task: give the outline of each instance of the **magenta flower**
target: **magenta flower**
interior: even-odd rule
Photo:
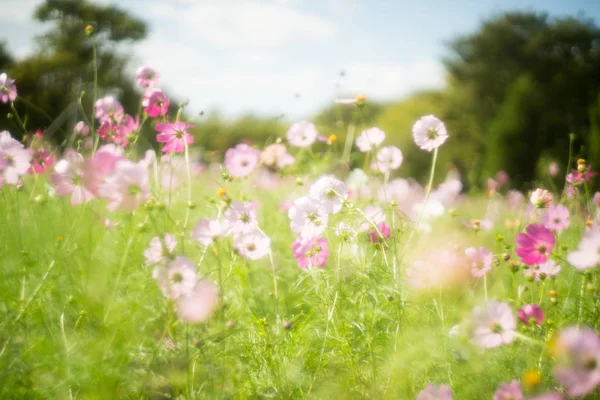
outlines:
[[[204,246],[208,246],[213,243],[214,239],[219,237],[223,237],[227,235],[228,227],[228,223],[224,221],[212,220],[206,218],[206,219],[199,221],[194,229],[191,237]]]
[[[548,255],[552,252],[555,242],[555,238],[552,232],[542,225],[531,224],[526,227],[527,233],[519,233],[515,239],[516,242],[519,247],[516,250],[516,254],[520,257],[522,262],[528,265],[532,265],[544,263],[548,260]]]
[[[306,239],[300,236],[293,242],[292,247],[293,253],[298,263],[298,266],[302,269],[307,269],[315,267],[325,267],[329,255],[329,251],[326,239],[321,237],[318,238]]]
[[[183,296],[178,297],[176,301],[176,311],[179,317],[183,320],[190,323],[201,323],[206,321],[212,316],[218,305],[219,297],[217,287],[212,283],[208,281],[198,281],[192,291]]]
[[[0,154],[3,158],[1,171],[3,176],[3,183],[15,185],[19,183],[21,176],[26,175],[31,165],[30,163],[32,155],[30,149],[25,149],[23,144],[13,138],[8,131],[2,131],[0,134]]]
[[[376,160],[371,163],[371,167],[374,171],[382,173],[387,173],[399,168],[401,166],[403,159],[403,155],[400,149],[394,146],[386,146],[379,150],[376,156]]]
[[[561,385],[566,387],[568,396],[573,397],[579,397],[587,395],[595,389],[600,383],[600,338],[592,328],[586,328],[568,327],[560,332],[554,349],[557,365],[554,371],[554,375]]]
[[[197,283],[196,268],[194,263],[184,256],[177,256],[165,267],[156,267],[153,273],[154,277],[157,281],[164,296],[170,299],[176,299],[183,296],[190,296]]]
[[[167,233],[163,238],[157,237],[152,238],[150,245],[144,252],[147,267],[148,266],[157,264],[164,265],[172,255],[177,243],[175,236]]]
[[[474,248],[470,247],[465,250],[465,254],[469,259],[471,267],[471,272],[473,276],[477,278],[482,277],[491,269],[494,258],[492,253],[484,247],[480,247],[478,250]]]
[[[114,114],[123,114],[124,110],[121,104],[112,96],[107,96],[97,100],[95,104],[95,118],[102,122],[106,119],[112,118]]]
[[[144,89],[153,88],[156,84],[160,75],[149,66],[142,66],[137,69],[136,74],[136,80],[139,86]]]
[[[71,152],[66,154],[66,158],[56,163],[54,172],[50,174],[50,180],[54,186],[56,195],[60,197],[71,195],[71,205],[78,205],[91,200],[95,198],[95,195],[85,187],[82,177],[84,173],[83,170],[83,158],[79,153]]]
[[[228,228],[231,233],[238,233],[247,234],[257,230],[258,224],[255,206],[250,202],[244,202],[243,204],[239,202],[233,202],[229,208],[224,213],[225,217],[228,222]]]
[[[13,79],[8,78],[7,73],[2,73],[0,76],[0,102],[5,103],[14,102],[17,96],[17,90]]]
[[[319,134],[314,124],[310,122],[306,121],[300,121],[300,122],[293,124],[289,129],[286,134],[286,138],[291,145],[295,147],[307,147],[314,143],[317,138]]]
[[[371,151],[379,146],[384,141],[385,137],[385,133],[380,129],[375,127],[363,131],[357,138],[355,142],[357,146],[362,153]]]
[[[516,322],[511,309],[508,304],[492,300],[481,306],[475,307],[473,311],[472,317],[475,328],[473,340],[476,345],[487,348],[493,348],[513,342],[516,337]]]
[[[450,387],[446,385],[435,385],[430,383],[426,386],[424,390],[423,390],[417,394],[416,400],[452,400],[453,396],[452,391]]]
[[[100,147],[94,155],[90,158],[85,159],[82,166],[83,170],[82,175],[83,183],[86,189],[93,193],[97,197],[102,197],[100,193],[100,187],[110,179],[115,171],[117,162],[124,159],[123,154],[123,150],[113,144],[108,144]]]
[[[160,123],[156,124],[156,130],[160,132],[157,136],[157,142],[164,143],[163,152],[167,153],[176,152],[184,152],[186,143],[189,145],[193,143],[194,137],[189,134],[187,130],[195,126],[192,124],[187,124],[183,122],[176,122],[172,123]]]
[[[291,219],[290,224],[291,230],[306,239],[316,237],[323,233],[327,227],[328,219],[328,214],[321,201],[304,196],[297,199],[288,211],[288,217]]]
[[[133,211],[140,205],[146,202],[150,197],[149,190],[149,178],[147,168],[141,163],[136,163],[126,160],[117,162],[113,177],[105,182],[99,189],[101,196],[110,201],[109,210],[113,211],[119,209],[126,211]]]
[[[33,153],[32,160],[32,164],[28,172],[31,174],[41,174],[51,168],[54,164],[55,159],[53,154],[49,150],[45,149],[39,149]]]
[[[423,117],[417,121],[413,127],[413,137],[416,144],[423,150],[431,152],[434,149],[442,145],[448,139],[448,133],[442,121],[432,115],[428,115]]]
[[[76,135],[80,135],[83,137],[85,137],[89,135],[89,127],[83,122],[85,121],[79,121],[74,127],[74,132]]]
[[[494,394],[493,400],[525,400],[519,383],[516,379],[509,383],[502,383],[499,387]]]
[[[544,320],[544,315],[543,311],[539,305],[533,304],[527,304],[520,308],[517,313],[519,319],[524,325],[529,326],[534,324],[541,325]]]
[[[343,202],[347,199],[349,190],[345,183],[342,182],[333,176],[329,175],[325,175],[318,179],[311,187],[309,193],[310,197],[321,202],[324,210],[329,213],[338,213],[342,208]]]
[[[542,218],[542,224],[550,230],[554,232],[559,232],[569,227],[570,223],[570,214],[568,208],[563,205],[558,205],[554,206],[550,206]]]
[[[596,226],[585,233],[578,247],[575,251],[569,253],[567,258],[568,258],[569,263],[579,270],[585,270],[594,268],[600,265],[600,229]]]
[[[544,189],[539,188],[531,193],[530,198],[531,203],[537,208],[547,208],[553,203],[554,199],[552,193]]]
[[[155,88],[151,88],[144,93],[144,97],[142,101],[142,105],[144,108],[144,112],[146,112],[150,117],[155,118],[159,116],[163,116],[167,113],[170,102],[169,98],[166,96],[162,90]]]
[[[239,144],[234,148],[228,149],[225,155],[225,165],[229,173],[234,177],[244,177],[250,175],[255,170],[259,163],[260,155],[260,151],[246,144]]]
[[[269,237],[258,231],[254,231],[246,234],[238,234],[234,235],[233,248],[242,256],[251,260],[257,260],[263,257],[269,253],[271,241]]]
[[[371,243],[382,243],[386,239],[388,239],[391,235],[391,230],[389,226],[383,222],[377,225],[377,230],[373,229],[368,232],[368,238]]]

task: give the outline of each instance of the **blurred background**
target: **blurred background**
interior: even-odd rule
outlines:
[[[116,95],[128,113],[136,114],[142,92],[135,83],[135,69],[144,64],[160,72],[159,86],[172,98],[172,113],[176,113],[178,104],[186,101],[185,118],[197,124],[193,134],[206,159],[219,159],[225,150],[243,139],[258,146],[284,135],[290,124],[304,118],[314,121],[323,135],[336,134],[339,140],[333,151],[342,149],[349,122],[357,124],[359,130],[377,125],[388,134],[387,143],[399,146],[406,157],[399,174],[419,178],[427,174],[430,155],[417,150],[411,135],[411,127],[420,116],[432,113],[445,121],[451,137],[440,152],[440,170],[458,170],[468,187],[479,187],[499,170],[506,170],[517,187],[531,187],[535,180],[548,178],[547,165],[555,160],[566,174],[571,133],[574,137],[573,154],[598,164],[600,157],[600,0],[494,1],[457,0],[391,1],[327,0],[127,0],[117,1],[51,0],[0,0],[0,70],[16,80],[19,96],[16,107],[32,129],[41,128],[51,140],[60,145],[81,118],[78,102],[81,95],[86,110],[92,108],[92,39],[84,34],[88,23],[96,28],[100,95]],[[365,108],[335,104],[334,99],[353,97],[360,93],[368,98]],[[7,116],[9,105],[0,105],[0,128],[19,134]],[[153,128],[147,124],[140,147],[155,146]]]

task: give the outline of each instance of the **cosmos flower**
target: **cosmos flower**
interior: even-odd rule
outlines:
[[[511,309],[508,304],[491,300],[481,306],[475,307],[473,311],[472,316],[474,327],[474,334],[473,339],[474,343],[482,347],[489,348],[493,348],[513,342],[516,337],[516,322]]]
[[[435,385],[430,383],[426,386],[424,390],[423,390],[417,394],[416,400],[452,400],[453,396],[452,391],[450,387],[446,385]]]
[[[164,116],[167,112],[170,104],[170,99],[166,96],[162,90],[155,88],[149,88],[145,93],[142,101],[142,105],[144,108],[144,112],[146,112],[150,117],[155,118],[160,116]]]
[[[149,199],[149,178],[147,168],[141,163],[136,163],[126,160],[117,161],[113,176],[108,180],[98,189],[101,196],[109,201],[109,210],[113,211],[119,209],[126,211],[132,211]]]
[[[423,117],[416,122],[413,127],[413,138],[418,147],[426,151],[430,152],[434,149],[442,145],[448,139],[448,134],[442,121],[432,115],[428,115]]]
[[[207,321],[213,314],[217,308],[219,300],[218,289],[214,284],[206,280],[202,280],[197,282],[193,289],[186,295],[178,297],[176,301],[176,311],[178,316],[183,320],[189,323],[201,323]]]
[[[499,387],[494,394],[493,400],[525,400],[521,388],[520,383],[516,380],[511,381],[513,382],[507,383],[502,383]]]
[[[343,203],[348,197],[348,188],[344,183],[333,176],[327,175],[318,179],[311,187],[309,193],[310,197],[321,202],[326,212],[331,213],[338,213],[342,208]]]
[[[17,96],[17,91],[16,86],[13,79],[8,78],[7,73],[2,73],[0,76],[0,102],[5,103],[14,102]]]
[[[256,230],[258,226],[258,223],[256,214],[256,210],[252,202],[246,202],[242,203],[238,202],[233,202],[229,208],[224,213],[225,217],[228,222],[228,228],[231,233],[240,233],[245,234],[250,233]]]
[[[286,133],[286,137],[291,146],[298,147],[307,147],[313,144],[317,138],[319,134],[314,124],[310,122],[306,121],[300,121],[300,122],[293,124]]]
[[[204,246],[208,246],[213,243],[214,239],[226,236],[229,229],[228,223],[224,221],[213,220],[206,218],[197,223],[195,228],[193,229],[192,238]]]
[[[156,124],[156,129],[159,133],[156,138],[158,143],[165,143],[163,150],[164,153],[178,152],[179,153],[184,152],[186,143],[189,145],[194,142],[194,137],[188,133],[187,129],[189,129],[195,126],[192,124],[187,124],[184,122],[176,122],[172,123],[160,123]]]
[[[234,235],[233,244],[233,248],[242,256],[251,260],[257,260],[263,257],[269,253],[271,241],[269,237],[257,230],[246,234],[238,234]]]
[[[595,225],[593,228],[585,232],[583,237],[577,249],[569,253],[567,258],[570,264],[579,270],[585,270],[594,268],[600,265],[600,229]]]
[[[41,174],[50,169],[54,164],[55,159],[53,154],[49,150],[42,148],[43,149],[36,150],[33,154],[31,162],[31,166],[28,172],[34,174]]]
[[[108,118],[110,118],[115,114],[123,114],[124,110],[121,104],[112,96],[107,96],[97,100],[95,104],[95,117],[101,122]]]
[[[328,218],[328,214],[321,201],[305,196],[297,199],[288,211],[288,216],[290,219],[290,226],[293,232],[294,232],[306,239],[316,237],[323,233],[327,227]]]
[[[184,256],[177,256],[170,261],[166,267],[156,267],[153,274],[164,296],[170,299],[176,299],[182,296],[187,296],[191,295],[197,281],[196,270],[194,263]]]
[[[542,310],[539,305],[535,304],[526,304],[519,309],[517,313],[518,318],[524,325],[528,326],[534,323],[540,325],[544,322],[544,314]]]
[[[570,223],[570,214],[568,208],[560,204],[555,206],[550,206],[545,213],[542,218],[542,224],[547,227],[550,231],[555,232],[559,232],[569,227]]]
[[[303,269],[307,269],[315,267],[325,267],[329,254],[329,250],[326,239],[321,237],[306,239],[300,236],[292,243],[292,251],[298,263],[299,268]]]
[[[371,163],[371,167],[374,171],[382,173],[388,173],[399,168],[401,165],[403,160],[403,156],[401,150],[394,146],[386,146],[379,150],[376,156],[376,160]]]
[[[166,233],[163,238],[157,237],[152,238],[149,246],[144,252],[147,267],[148,266],[159,264],[165,264],[170,256],[173,252],[177,244],[175,236],[171,234]]]
[[[539,188],[531,193],[530,198],[531,203],[537,208],[547,208],[553,203],[554,199],[552,193],[547,190]]]
[[[367,233],[370,243],[380,243],[387,239],[391,236],[391,230],[389,226],[383,222],[377,225],[377,229],[373,229]]]
[[[149,66],[142,66],[137,69],[136,74],[136,80],[139,86],[144,89],[153,88],[156,84],[159,78],[159,74]]]
[[[555,242],[555,238],[552,232],[542,225],[531,224],[526,227],[527,233],[520,233],[516,236],[515,240],[518,246],[515,252],[520,257],[522,262],[528,265],[531,265],[545,263],[548,259],[548,255],[552,252]]]
[[[21,177],[27,173],[31,165],[30,160],[31,162],[32,153],[30,149],[26,149],[23,144],[13,138],[8,131],[2,131],[0,134],[0,156],[3,158],[1,171],[3,176],[3,183],[15,185],[19,183]]]
[[[83,137],[85,137],[89,135],[89,127],[86,125],[84,121],[80,121],[75,125],[73,130],[76,135],[80,135]]]
[[[550,175],[550,176],[554,177],[558,174],[560,169],[559,168],[558,164],[555,162],[551,162],[548,167],[548,171]]]
[[[228,149],[225,155],[225,165],[229,173],[234,177],[244,177],[250,175],[255,170],[259,163],[260,151],[246,144],[241,143],[234,148]]]
[[[555,277],[561,271],[561,266],[557,265],[555,261],[549,259],[545,263],[539,264],[537,269],[534,268],[535,273],[534,280],[543,280],[549,277],[551,278]]]
[[[471,270],[473,277],[481,277],[485,275],[491,269],[494,259],[493,255],[489,250],[484,247],[477,249],[470,247],[465,250],[465,254],[469,259]]]
[[[96,197],[85,185],[82,177],[84,173],[83,164],[84,160],[80,153],[72,152],[66,154],[65,158],[56,163],[54,168],[54,172],[50,174],[50,179],[54,187],[56,195],[60,197],[71,195],[71,205],[78,205],[91,200]]]
[[[369,129],[365,130],[357,137],[355,142],[357,146],[361,152],[368,152],[373,150],[379,146],[384,141],[385,137],[385,133],[381,129],[373,127]]]

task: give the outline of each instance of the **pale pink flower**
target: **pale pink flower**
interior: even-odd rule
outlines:
[[[552,204],[554,199],[552,193],[547,190],[539,188],[532,192],[530,196],[530,200],[533,205],[538,208],[548,208]]]
[[[300,268],[303,269],[307,269],[315,267],[325,267],[329,255],[329,250],[326,239],[320,237],[307,239],[299,236],[292,244],[292,250]]]
[[[472,317],[474,325],[474,331],[473,342],[480,346],[487,348],[492,348],[513,342],[516,337],[516,322],[512,311],[508,304],[490,300],[482,306],[474,308]]]
[[[521,388],[520,383],[516,380],[511,381],[513,382],[507,383],[502,383],[499,387],[494,394],[493,400],[525,400]]]
[[[326,212],[331,213],[338,213],[342,208],[343,203],[348,197],[348,187],[341,181],[331,175],[325,175],[318,179],[311,187],[309,191],[309,196],[314,199],[320,201]]]
[[[162,265],[166,263],[171,256],[177,244],[175,236],[167,233],[163,238],[157,237],[152,238],[149,246],[144,252],[147,267],[148,266],[158,264]]]
[[[525,200],[525,196],[520,192],[516,190],[510,190],[507,195],[507,202],[511,211],[515,212],[521,208]]]
[[[224,214],[228,222],[229,231],[233,233],[240,233],[245,234],[250,233],[256,230],[258,225],[255,206],[250,202],[244,202],[243,204],[239,202],[233,202],[230,207],[226,210]]]
[[[2,73],[0,76],[0,102],[5,103],[14,102],[17,96],[17,91],[16,86],[13,79],[8,78],[7,73]]]
[[[555,162],[551,162],[548,167],[548,169],[550,176],[555,177],[559,172],[559,167],[557,163]]]
[[[375,171],[385,174],[397,169],[401,166],[403,160],[403,156],[401,150],[394,146],[386,146],[379,150],[376,156],[376,160],[371,164],[371,168]]]
[[[585,232],[583,237],[577,249],[577,250],[570,252],[567,257],[570,264],[579,270],[585,270],[594,268],[600,265],[600,229],[595,225],[593,228]]]
[[[300,121],[300,122],[293,124],[286,133],[286,137],[291,146],[298,147],[307,147],[313,144],[317,138],[319,134],[314,124],[310,122],[306,121]]]
[[[275,164],[279,157],[287,153],[287,148],[282,144],[276,143],[268,146],[261,152],[260,156],[260,160],[264,165],[271,166]]]
[[[556,276],[561,270],[561,266],[556,264],[555,261],[549,259],[545,263],[539,264],[538,268],[534,269],[535,273],[534,280],[543,280],[549,277],[552,278]]]
[[[343,240],[348,241],[356,239],[357,234],[357,230],[356,227],[350,225],[342,221],[337,225],[335,230],[335,234]]]
[[[149,178],[147,168],[141,163],[137,164],[127,160],[122,160],[117,162],[114,175],[99,188],[99,192],[102,197],[110,201],[109,208],[112,211],[119,209],[126,211],[133,211],[140,205],[146,202],[150,197],[149,190]]]
[[[595,192],[593,197],[593,201],[595,205],[600,207],[600,192]]]
[[[66,154],[67,158],[56,163],[54,172],[50,174],[50,179],[54,187],[56,195],[60,197],[71,195],[71,205],[78,205],[96,198],[94,194],[84,186],[83,177],[83,157],[78,153],[72,152]]]
[[[228,228],[228,223],[224,221],[213,220],[206,218],[197,223],[195,228],[193,229],[192,238],[204,246],[208,246],[213,243],[214,239],[227,236]]]
[[[95,104],[95,118],[102,122],[108,118],[112,118],[114,114],[123,114],[124,110],[121,104],[112,96],[107,96],[97,100]]]
[[[448,136],[445,126],[442,121],[432,115],[428,115],[423,117],[414,124],[413,129],[413,137],[416,144],[422,149],[429,152],[443,144],[447,140]]]
[[[74,132],[76,135],[80,135],[83,137],[85,137],[89,135],[89,128],[85,123],[84,121],[79,121],[74,127]]]
[[[191,292],[184,296],[178,297],[176,301],[176,311],[179,317],[183,320],[190,323],[201,323],[207,321],[213,314],[217,308],[219,300],[218,289],[213,283],[205,280],[200,280],[195,286]]]
[[[0,155],[3,159],[2,165],[5,166],[0,170],[3,174],[3,183],[15,185],[19,183],[21,177],[27,173],[31,165],[32,151],[29,149],[24,148],[24,145],[12,137],[8,131],[2,131],[0,134]]]
[[[234,177],[242,177],[250,175],[255,170],[259,163],[260,151],[246,144],[239,144],[234,148],[228,149],[225,155],[225,165],[229,173]]]
[[[188,133],[188,129],[189,129],[195,126],[192,124],[187,124],[184,122],[176,122],[172,123],[158,123],[155,128],[159,133],[156,138],[158,143],[165,143],[163,150],[164,153],[178,152],[179,153],[184,152],[186,144],[192,144],[194,141],[194,137]]]
[[[137,69],[136,74],[136,79],[139,86],[144,89],[153,88],[156,84],[159,78],[159,74],[149,66],[142,66]]]
[[[290,166],[294,164],[295,160],[295,159],[291,154],[286,152],[278,157],[276,161],[276,164],[279,169],[283,169]]]
[[[163,91],[157,88],[149,88],[145,93],[142,101],[142,105],[144,108],[144,112],[146,112],[150,117],[155,118],[160,116],[164,116],[167,112],[170,104],[170,99],[165,95]]]
[[[484,247],[480,247],[477,249],[470,247],[465,250],[465,254],[469,259],[471,270],[472,275],[477,278],[482,277],[489,271],[491,270],[492,264],[494,260],[493,254],[489,250]]]
[[[288,211],[288,216],[291,220],[290,224],[291,230],[306,239],[316,237],[323,233],[327,227],[328,218],[328,214],[323,205],[320,201],[305,196],[297,199]]]
[[[391,236],[391,230],[389,226],[383,222],[377,225],[377,229],[373,229],[367,233],[370,243],[382,243]]]
[[[113,144],[106,144],[108,145],[101,146],[91,158],[87,158],[83,161],[82,170],[82,179],[84,187],[97,197],[103,197],[100,193],[100,187],[110,179],[115,171],[117,162],[124,160],[122,148],[118,147]]]
[[[517,314],[519,319],[524,325],[528,326],[534,323],[538,325],[542,324],[544,320],[544,315],[543,311],[539,305],[535,304],[526,304],[518,310]]]
[[[570,223],[570,214],[568,208],[560,204],[555,206],[550,206],[545,213],[542,218],[542,224],[550,230],[554,232],[559,232],[569,227]]]
[[[251,260],[257,260],[263,257],[269,253],[271,241],[269,237],[257,230],[246,234],[238,234],[234,235],[233,248],[242,256]]]
[[[600,383],[600,338],[595,331],[590,328],[585,327],[581,328],[573,327],[564,328],[559,334],[554,349],[555,357],[557,360],[557,365],[554,371],[554,375],[561,385],[565,386],[568,396],[573,397],[579,397],[584,396],[592,392]]]
[[[412,263],[406,270],[408,284],[414,288],[422,290],[430,290],[434,289],[439,290],[448,287],[467,284],[471,275],[468,266],[463,256],[452,250],[443,249],[433,251],[427,254],[424,259],[418,260]]]
[[[164,296],[170,299],[176,299],[182,296],[187,296],[191,295],[197,281],[196,270],[194,263],[184,256],[177,256],[165,267],[156,267],[153,274]]]
[[[384,212],[380,207],[371,205],[366,207],[363,211],[364,216],[360,226],[360,230],[363,231],[372,229],[373,227],[385,222],[386,217]]]
[[[357,137],[355,142],[357,146],[361,152],[367,152],[371,151],[379,146],[384,141],[385,137],[385,133],[381,129],[373,127],[369,129],[365,130]]]
[[[429,383],[425,388],[425,389],[418,393],[415,400],[453,400],[453,396],[452,391],[450,387],[446,385],[436,385]]]
[[[498,183],[499,187],[505,186],[505,185],[509,183],[510,179],[510,178],[507,172],[503,170],[501,170],[496,173],[495,179]]]
[[[554,247],[555,242],[555,238],[552,232],[542,225],[531,224],[526,227],[527,233],[519,233],[515,239],[516,243],[519,247],[515,250],[516,254],[520,257],[522,262],[528,265],[540,264],[546,262]]]

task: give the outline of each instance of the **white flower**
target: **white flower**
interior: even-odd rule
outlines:
[[[413,127],[413,137],[416,144],[422,149],[429,152],[443,144],[448,139],[448,134],[442,121],[432,115],[428,115],[423,117],[417,121]]]
[[[227,235],[228,227],[228,223],[225,221],[212,220],[207,218],[206,219],[199,221],[194,229],[191,237],[201,244],[205,246],[212,244],[215,238],[219,237],[223,237]]]
[[[368,152],[374,149],[380,145],[384,141],[385,137],[385,133],[380,129],[374,127],[364,131],[357,137],[356,141],[356,145],[361,152]]]
[[[187,258],[183,256],[177,256],[174,260],[169,263],[167,268],[157,268],[154,272],[154,276],[158,283],[164,296],[171,299],[176,299],[182,296],[187,296],[191,294],[196,284],[196,269],[194,264]]]
[[[318,135],[318,132],[315,126],[310,122],[306,121],[303,121],[293,124],[287,132],[286,137],[290,144],[291,145],[297,147],[307,147],[314,143]]]
[[[233,233],[249,233],[253,231],[257,228],[258,224],[256,217],[256,212],[252,203],[250,202],[241,203],[237,202],[233,202],[230,207],[226,210],[224,214],[229,223],[229,231]]]
[[[333,176],[327,175],[318,179],[311,187],[309,193],[310,197],[321,202],[325,210],[330,213],[336,213],[341,210],[343,203],[348,197],[348,187],[342,182]]]
[[[290,226],[293,232],[300,234],[303,238],[308,239],[317,237],[327,229],[328,214],[320,201],[305,196],[297,199],[288,211],[288,215],[291,221]]]
[[[371,168],[375,171],[383,173],[387,173],[391,171],[399,168],[403,160],[403,156],[401,150],[394,146],[386,146],[377,153],[376,160],[371,164]]]
[[[269,237],[258,231],[255,231],[247,234],[239,234],[234,236],[233,246],[238,252],[242,256],[252,260],[256,260],[261,258],[270,252],[270,245],[271,241]]]

